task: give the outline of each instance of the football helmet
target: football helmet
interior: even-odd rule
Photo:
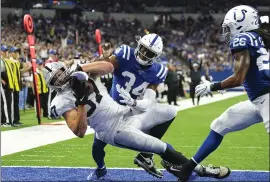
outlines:
[[[64,63],[58,62],[53,62],[45,64],[45,66],[42,71],[43,71],[45,79],[46,82],[48,87],[54,90],[55,90],[59,91],[65,89],[68,84],[68,83],[70,76],[71,73]]]
[[[259,28],[259,23],[260,17],[259,19],[258,11],[254,8],[250,6],[245,5],[241,5],[233,8],[229,10],[225,16],[222,26],[222,34],[227,44],[230,40],[232,38],[237,34],[257,29]]]
[[[150,65],[152,65],[156,58],[157,58],[161,55],[163,48],[163,44],[162,39],[159,35],[155,34],[151,33],[153,34],[148,34],[144,36],[137,41],[138,43],[138,45],[136,49],[135,50],[135,56],[138,63],[145,66]]]

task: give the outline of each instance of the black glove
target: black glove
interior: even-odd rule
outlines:
[[[88,102],[88,96],[86,95],[80,98],[77,98],[75,94],[74,95],[76,99],[75,105],[77,106],[80,105],[84,105],[88,104],[89,100]]]
[[[94,89],[91,83],[87,81],[82,81],[77,79],[79,78],[76,77],[72,77],[70,81],[70,85],[75,97],[80,104],[78,105],[86,104],[88,99],[88,96],[94,92]]]

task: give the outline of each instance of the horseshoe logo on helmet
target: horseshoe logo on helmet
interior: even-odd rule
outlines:
[[[244,21],[245,17],[245,13],[247,13],[247,10],[243,9],[241,10],[243,17],[242,18],[237,20],[236,17],[236,10],[234,13],[234,18],[237,22],[241,22]]]

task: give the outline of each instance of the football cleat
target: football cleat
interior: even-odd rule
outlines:
[[[99,180],[104,180],[105,178],[106,173],[107,175],[107,170],[105,166],[102,168],[96,168],[87,178],[88,181]]]
[[[203,168],[201,172],[197,172],[198,176],[203,177],[209,177],[218,179],[222,179],[228,177],[230,175],[231,171],[229,168],[225,167],[213,167],[212,165],[208,165],[210,166],[204,167]]]
[[[148,173],[154,176],[154,177],[161,178],[163,177],[163,173],[155,167],[155,165],[152,157],[148,158],[149,157],[143,157],[141,153],[137,155],[134,160],[134,164],[135,164],[139,167],[141,167]]]
[[[182,165],[178,165],[172,164],[168,162],[163,160],[164,161],[161,161],[162,166],[169,172],[173,174],[173,175],[177,177],[179,182],[184,182],[188,181],[189,177],[192,173],[192,169],[190,166],[186,166],[189,164],[187,163],[186,163]],[[209,177],[218,179],[222,179],[227,177],[230,175],[231,171],[229,168],[225,167],[214,167],[210,165],[207,167],[202,166],[199,168],[196,167],[195,173],[196,172],[198,176],[203,177]]]
[[[172,174],[176,177],[178,177],[178,173],[180,172],[181,168],[181,166],[175,166],[171,163],[167,161],[163,160],[162,159],[161,164],[168,172]]]

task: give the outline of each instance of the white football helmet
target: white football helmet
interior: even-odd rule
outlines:
[[[67,68],[64,63],[58,62],[54,62],[50,63],[47,63],[43,69],[42,71],[43,71],[45,79],[46,82],[48,87],[54,90],[60,91],[62,90],[68,86],[68,83],[69,77],[71,73]]]
[[[258,11],[254,8],[250,6],[245,5],[241,5],[233,8],[229,10],[225,16],[222,26],[222,34],[224,38],[227,43],[229,42],[231,38],[233,38],[236,34],[249,31],[254,30],[259,28],[259,18]]]
[[[136,59],[139,63],[140,64],[145,66],[150,65],[152,65],[155,59],[159,57],[161,55],[163,48],[163,44],[162,39],[159,35],[155,34],[147,34],[138,40],[138,45],[136,49],[135,50],[135,55]]]

